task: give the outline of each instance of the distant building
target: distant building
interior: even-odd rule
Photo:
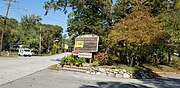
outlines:
[[[10,45],[10,48],[8,48],[12,51],[16,51],[20,48],[22,48],[26,45],[15,44],[14,45]]]

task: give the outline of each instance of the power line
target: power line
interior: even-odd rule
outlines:
[[[10,10],[14,11],[14,12],[19,15],[20,15],[18,11],[17,13],[16,11],[19,10],[23,11],[24,14],[30,14],[28,13],[37,14],[39,13],[32,11],[27,8],[22,8],[24,7],[20,4],[17,5],[21,7],[17,7],[12,5],[11,6]],[[49,19],[56,22],[60,23],[67,24],[66,22],[59,20],[56,19],[51,17],[45,16],[41,14],[42,15],[38,15],[44,18],[42,19],[48,19],[49,21]],[[21,11],[20,13],[22,14]],[[17,10],[15,11],[13,10]],[[60,18],[59,17],[59,19],[60,19]]]

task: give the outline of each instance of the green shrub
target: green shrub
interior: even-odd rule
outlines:
[[[75,64],[76,60],[76,59],[70,56],[66,57],[68,58],[68,64]]]
[[[60,61],[61,65],[67,65],[74,64],[78,65],[81,64],[86,63],[86,62],[85,58],[75,58],[70,55],[71,56],[63,57]]]
[[[70,55],[71,56],[63,57],[60,61],[61,65],[66,65],[75,64],[76,63],[76,59]]]
[[[67,57],[63,57],[60,61],[61,65],[69,64],[68,63],[68,58]]]
[[[95,61],[92,62],[94,63],[91,63],[91,66],[99,66],[99,61],[97,60]]]
[[[180,59],[176,58],[174,58],[171,60],[172,64],[175,64],[180,65]]]
[[[106,64],[112,66],[114,64],[119,63],[119,62],[118,58],[114,55],[110,56],[109,55],[109,60],[108,58],[106,63],[108,63]]]
[[[86,62],[85,58],[76,58],[76,64],[79,64],[86,63]]]

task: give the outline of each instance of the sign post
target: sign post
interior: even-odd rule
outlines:
[[[65,47],[65,57],[67,57],[66,50],[68,49],[68,45],[66,43],[64,49]]]

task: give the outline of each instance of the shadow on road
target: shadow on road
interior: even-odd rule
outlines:
[[[81,87],[79,88],[150,88],[148,87],[143,85],[131,83],[127,83],[115,82],[97,82],[97,86],[88,85],[84,85]]]
[[[79,88],[153,88],[151,87],[155,88],[153,87],[160,88],[180,88],[180,79],[168,78],[159,78],[157,79],[137,79],[139,80],[143,83],[142,84],[138,83],[139,84],[129,82],[129,83],[113,82],[96,82],[97,86],[91,85],[83,85]]]
[[[180,88],[180,79],[172,78],[158,78],[156,79],[147,80],[139,79],[140,80],[144,83],[142,84],[149,84],[153,85],[158,88]]]

